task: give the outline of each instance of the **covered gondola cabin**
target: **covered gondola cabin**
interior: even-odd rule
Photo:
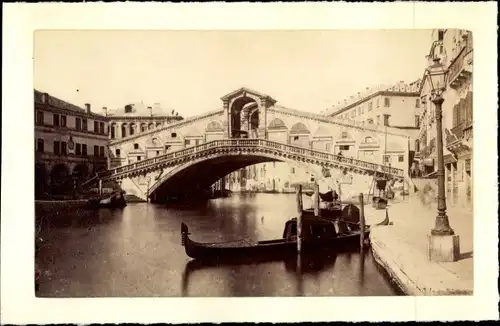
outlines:
[[[302,237],[304,242],[331,239],[337,237],[338,234],[335,225],[334,221],[316,217],[309,217],[303,219],[302,226]],[[288,241],[295,241],[297,237],[297,220],[298,219],[294,218],[286,222],[285,227],[283,233],[283,238]]]

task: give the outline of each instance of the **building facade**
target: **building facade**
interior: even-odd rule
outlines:
[[[428,56],[429,64],[433,62],[433,58],[439,58],[441,63],[448,69],[448,86],[443,94],[444,102],[442,108],[442,117],[446,186],[448,191],[471,197],[473,188],[472,178],[473,126],[473,89],[472,85],[473,53],[472,33],[466,30],[450,29],[432,30],[432,42]],[[435,108],[430,99],[431,93],[430,85],[427,80],[421,85],[420,94],[421,102],[423,108],[420,119],[422,121],[417,142],[418,150],[418,157],[420,161],[419,169],[425,175],[433,175],[437,170],[437,162]]]
[[[113,140],[118,139],[125,138],[144,131],[153,129],[174,122],[179,121],[184,118],[173,110],[170,114],[165,114],[162,109],[159,103],[156,103],[152,106],[147,106],[142,103],[133,103],[117,109],[108,111],[108,108],[103,108],[103,113],[108,119],[110,126],[109,138]]]
[[[356,96],[351,96],[343,101],[340,101],[335,105],[323,112],[327,116],[340,121],[352,122],[363,125],[369,125],[384,126],[391,131],[406,135],[410,138],[408,162],[413,165],[415,150],[415,141],[418,137],[420,129],[420,123],[422,107],[419,90],[421,86],[421,79],[410,83],[406,83],[402,81],[392,86],[382,85],[372,88],[367,88],[362,92],[358,92]],[[392,148],[384,148],[383,163],[394,166],[401,162],[401,155]],[[366,151],[365,154],[372,154]]]
[[[86,104],[84,109],[43,92],[34,90],[35,128],[35,185],[37,198],[42,198],[48,195],[66,194],[77,187],[79,183],[83,182],[96,172],[107,169],[108,122],[105,116],[93,113],[90,104]]]
[[[419,119],[421,108],[419,91],[421,82],[418,80],[411,83],[405,83],[402,81],[395,85],[389,86],[379,86],[375,88],[367,88],[362,92],[358,92],[356,96],[352,96],[342,102],[340,101],[335,105],[323,112],[327,116],[340,120],[347,120],[358,121],[365,124],[374,124],[395,127],[413,127],[418,129],[419,125]]]

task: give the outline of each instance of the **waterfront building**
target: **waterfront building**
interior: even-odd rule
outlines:
[[[445,176],[447,190],[471,196],[472,192],[473,112],[473,89],[472,84],[473,50],[472,33],[466,30],[452,29],[437,29],[432,31],[432,42],[428,56],[429,64],[431,64],[434,58],[439,58],[441,63],[449,70],[447,87],[443,95],[444,101],[442,109],[443,140],[444,144]],[[430,99],[430,85],[426,82],[421,84],[420,95],[422,110],[420,118],[422,123],[416,145],[418,149],[419,167],[424,175],[431,176],[437,171],[437,161],[435,111],[434,105]]]
[[[142,132],[166,125],[167,124],[183,120],[183,117],[173,110],[166,114],[161,107],[160,103],[156,103],[152,106],[146,106],[143,102],[128,104],[123,107],[108,111],[108,108],[103,108],[103,114],[107,117],[110,124],[110,129],[109,138],[113,140],[127,137]]]
[[[363,124],[373,124],[387,126],[394,128],[413,128],[418,129],[420,124],[419,119],[421,109],[419,88],[420,89],[421,79],[410,83],[401,82],[390,86],[384,85],[373,88],[367,88],[363,91],[340,102],[323,112],[323,114],[338,120],[351,121],[357,121]]]
[[[67,102],[41,91],[34,90],[35,132],[35,187],[36,197],[40,198],[48,195],[67,194],[92,175],[107,168],[108,123],[105,116],[91,112],[91,104],[85,104],[85,109]]]

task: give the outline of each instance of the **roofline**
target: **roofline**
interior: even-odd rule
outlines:
[[[390,96],[415,97],[420,96],[420,92],[408,92],[394,91],[385,90],[381,91],[378,91],[353,103],[349,104],[346,106],[332,113],[326,115],[330,117],[333,117],[342,113],[360,104],[372,99],[377,96],[381,95]]]
[[[223,101],[228,99],[232,96],[240,92],[244,91],[255,94],[270,100],[274,103],[273,104],[277,102],[276,100],[269,95],[265,94],[249,88],[245,87],[242,87],[221,97],[220,99]]]

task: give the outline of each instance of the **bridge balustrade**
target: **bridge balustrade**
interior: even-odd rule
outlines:
[[[102,177],[119,174],[135,170],[136,169],[145,167],[176,158],[187,156],[214,148],[227,147],[261,147],[276,150],[285,151],[291,153],[330,161],[334,161],[367,169],[378,172],[387,173],[398,176],[403,176],[403,170],[395,168],[391,168],[378,164],[363,161],[352,158],[300,147],[271,141],[262,139],[224,139],[222,140],[216,140],[174,152],[165,154],[130,164],[111,170],[100,173],[98,177]]]

